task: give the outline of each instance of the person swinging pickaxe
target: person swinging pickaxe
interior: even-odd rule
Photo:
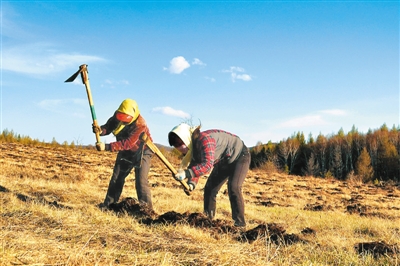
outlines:
[[[81,65],[79,70],[64,82],[73,82],[80,73],[81,75],[82,81],[85,85],[89,102],[91,112],[93,121],[93,128],[99,127],[98,125],[91,93],[88,75],[87,66],[86,64]],[[154,144],[148,136],[145,133],[141,135],[141,141],[145,143],[161,160],[174,175],[175,175],[177,171],[174,168],[163,155]],[[190,189],[188,185],[184,182],[180,181],[180,182],[183,187],[186,194],[190,196]],[[100,135],[99,131],[95,131],[97,144],[101,143]]]

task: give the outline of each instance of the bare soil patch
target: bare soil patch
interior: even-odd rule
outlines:
[[[189,213],[191,212],[180,213],[173,211],[158,215],[152,210],[141,204],[134,198],[127,198],[118,203],[110,205],[110,210],[115,212],[118,214],[127,214],[140,219],[140,222],[147,225],[162,224],[176,225],[177,224],[186,224],[198,228],[200,228],[218,233],[231,234],[236,240],[244,242],[245,241],[251,243],[256,240],[266,238],[277,244],[281,243],[290,244],[301,242],[307,242],[294,234],[286,234],[283,226],[274,223],[268,224],[261,224],[252,229],[246,231],[241,228],[233,226],[231,221],[219,219],[214,219],[212,220],[202,213]]]
[[[357,243],[354,247],[356,251],[360,254],[371,254],[376,258],[380,256],[387,255],[393,255],[399,252],[400,252],[400,248],[397,244],[391,245],[390,245],[383,241],[376,241],[372,242],[369,242]]]

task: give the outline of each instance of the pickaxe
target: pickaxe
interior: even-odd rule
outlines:
[[[81,65],[79,70],[64,82],[73,82],[80,73],[81,75],[82,81],[85,85],[88,98],[92,117],[94,127],[98,127],[98,125],[96,115],[92,98],[91,93],[88,75],[87,66],[88,65],[85,64]],[[101,142],[99,131],[95,133],[97,142]]]
[[[165,157],[157,147],[150,139],[145,132],[143,132],[140,137],[140,140],[144,142],[158,157],[172,173],[175,176],[177,173],[177,171],[173,166]],[[190,189],[187,183],[181,180],[178,180],[184,188],[185,193],[188,195],[190,195]]]

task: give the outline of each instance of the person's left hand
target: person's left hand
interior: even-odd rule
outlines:
[[[102,142],[97,142],[96,145],[96,149],[99,151],[104,151],[105,149],[105,144]]]
[[[184,170],[183,169],[179,169],[181,170],[178,170],[177,174],[175,175],[175,179],[179,181],[183,181],[186,177],[186,174]]]

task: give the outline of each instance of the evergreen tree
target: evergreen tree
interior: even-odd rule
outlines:
[[[365,146],[357,160],[355,167],[355,174],[359,176],[365,184],[365,182],[367,182],[371,181],[373,177],[373,169],[371,163],[371,159],[369,154],[366,149]]]

